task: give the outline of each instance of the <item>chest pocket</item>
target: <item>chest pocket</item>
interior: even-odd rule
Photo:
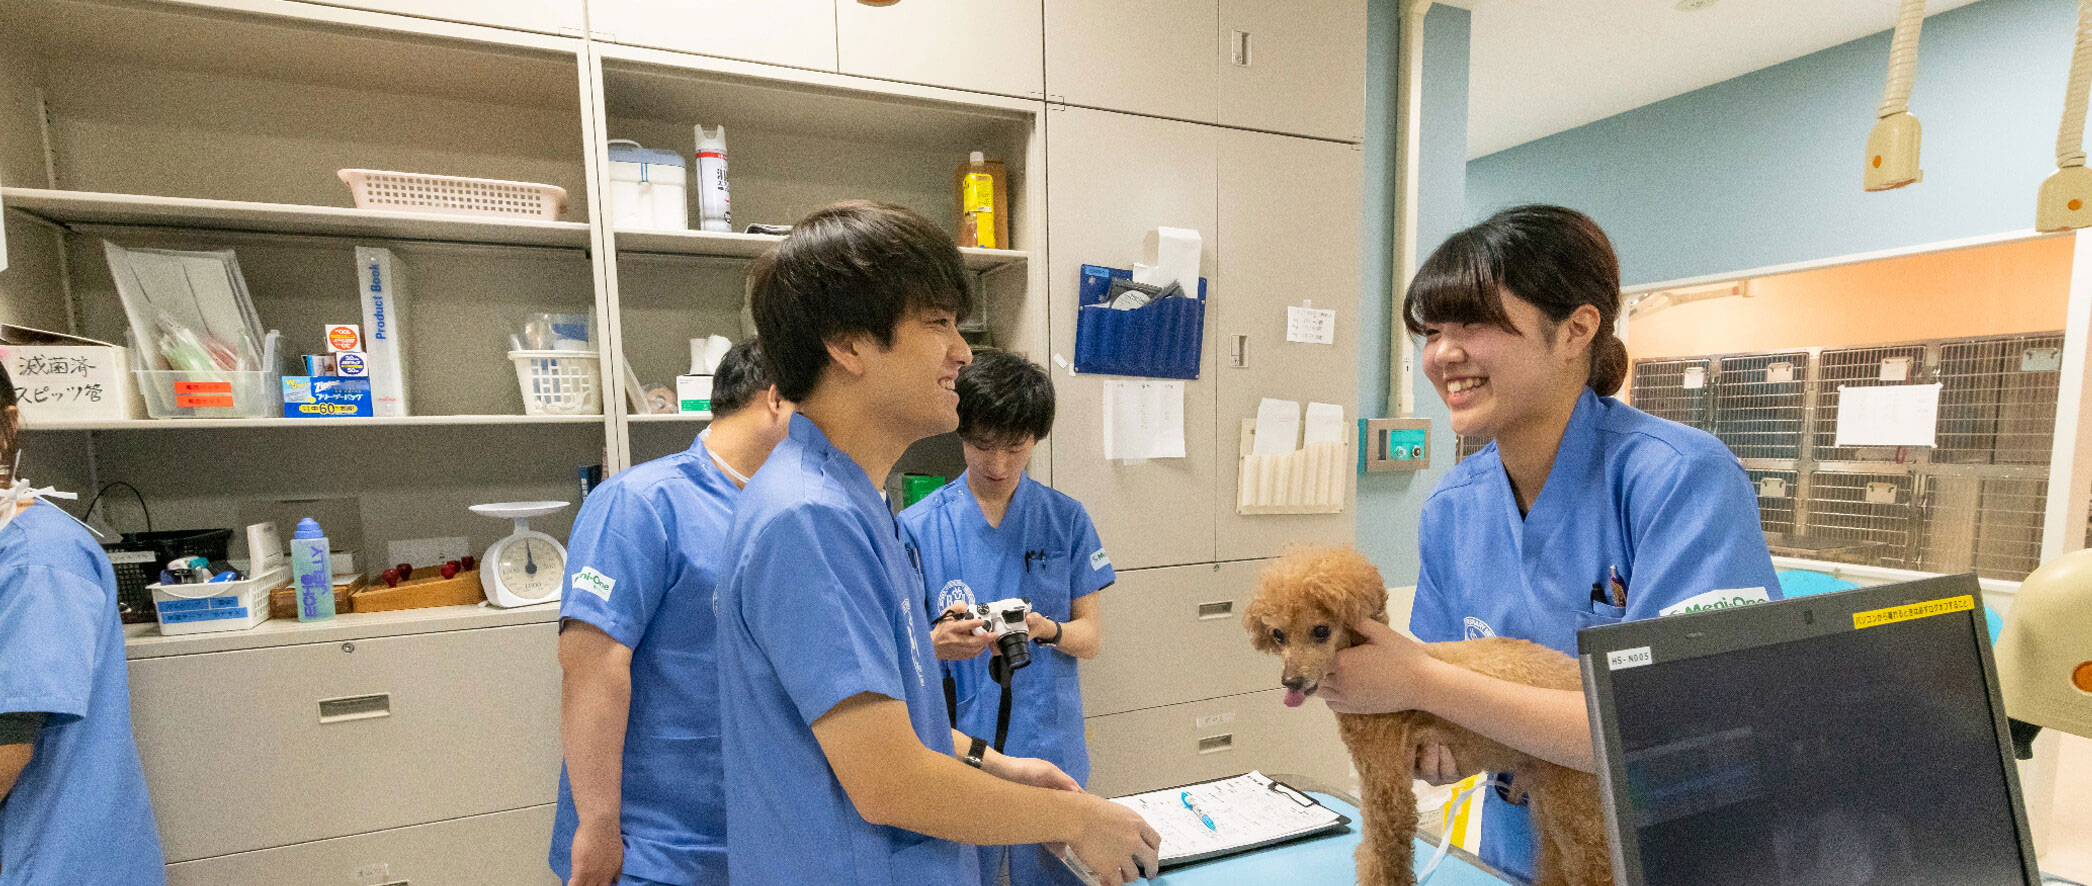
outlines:
[[[1071,589],[1074,559],[1064,553],[1029,558],[1027,571],[1024,578],[1024,596],[1030,599],[1034,610],[1056,621],[1066,621],[1070,616],[1072,593]]]

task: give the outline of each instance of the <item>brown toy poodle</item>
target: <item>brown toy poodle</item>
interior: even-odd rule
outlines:
[[[1414,884],[1413,840],[1419,819],[1413,779],[1420,746],[1431,741],[1447,745],[1463,777],[1482,771],[1515,774],[1514,784],[1527,795],[1538,840],[1534,886],[1609,886],[1612,882],[1610,858],[1595,776],[1534,758],[1421,710],[1386,714],[1338,716],[1341,735],[1359,771],[1363,788],[1363,838],[1357,853],[1358,881],[1363,886],[1410,886]],[[1296,706],[1313,693],[1332,667],[1338,651],[1360,643],[1347,626],[1363,620],[1388,621],[1385,586],[1377,569],[1362,554],[1348,547],[1292,545],[1263,571],[1243,621],[1257,650],[1282,655],[1286,704]],[[1580,671],[1574,659],[1537,644],[1508,637],[1424,644],[1432,657],[1496,678],[1546,688],[1580,690]]]

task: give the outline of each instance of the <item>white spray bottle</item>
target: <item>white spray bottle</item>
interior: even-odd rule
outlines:
[[[699,202],[701,230],[715,232],[732,232],[730,209],[727,150],[723,124],[708,132],[701,124],[695,127]]]

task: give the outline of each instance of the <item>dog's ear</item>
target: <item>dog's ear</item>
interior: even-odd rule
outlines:
[[[1346,625],[1368,619],[1387,623],[1387,592],[1378,570],[1363,554],[1351,547],[1323,547],[1301,552],[1312,557],[1312,574],[1308,583],[1315,602]]]
[[[1276,652],[1277,648],[1271,637],[1269,625],[1265,618],[1271,607],[1267,595],[1267,588],[1261,584],[1245,611],[1242,623],[1249,635],[1252,646],[1257,651],[1268,653]]]

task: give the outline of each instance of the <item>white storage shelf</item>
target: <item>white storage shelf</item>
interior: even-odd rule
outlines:
[[[284,428],[331,429],[385,427],[562,424],[590,424],[605,421],[602,416],[457,415],[426,415],[422,416],[355,418],[150,419],[66,422],[50,422],[24,425],[24,431],[196,430],[236,428]]]
[[[619,254],[642,254],[753,259],[783,239],[776,235],[690,231],[620,230],[615,233]],[[971,270],[984,271],[1027,261],[1031,253],[1021,250],[962,248],[961,253],[966,267]]]
[[[103,226],[175,228],[230,233],[279,234],[487,245],[586,248],[591,237],[588,223],[475,217],[259,202],[9,187],[0,189],[0,204],[76,233],[98,233]]]

